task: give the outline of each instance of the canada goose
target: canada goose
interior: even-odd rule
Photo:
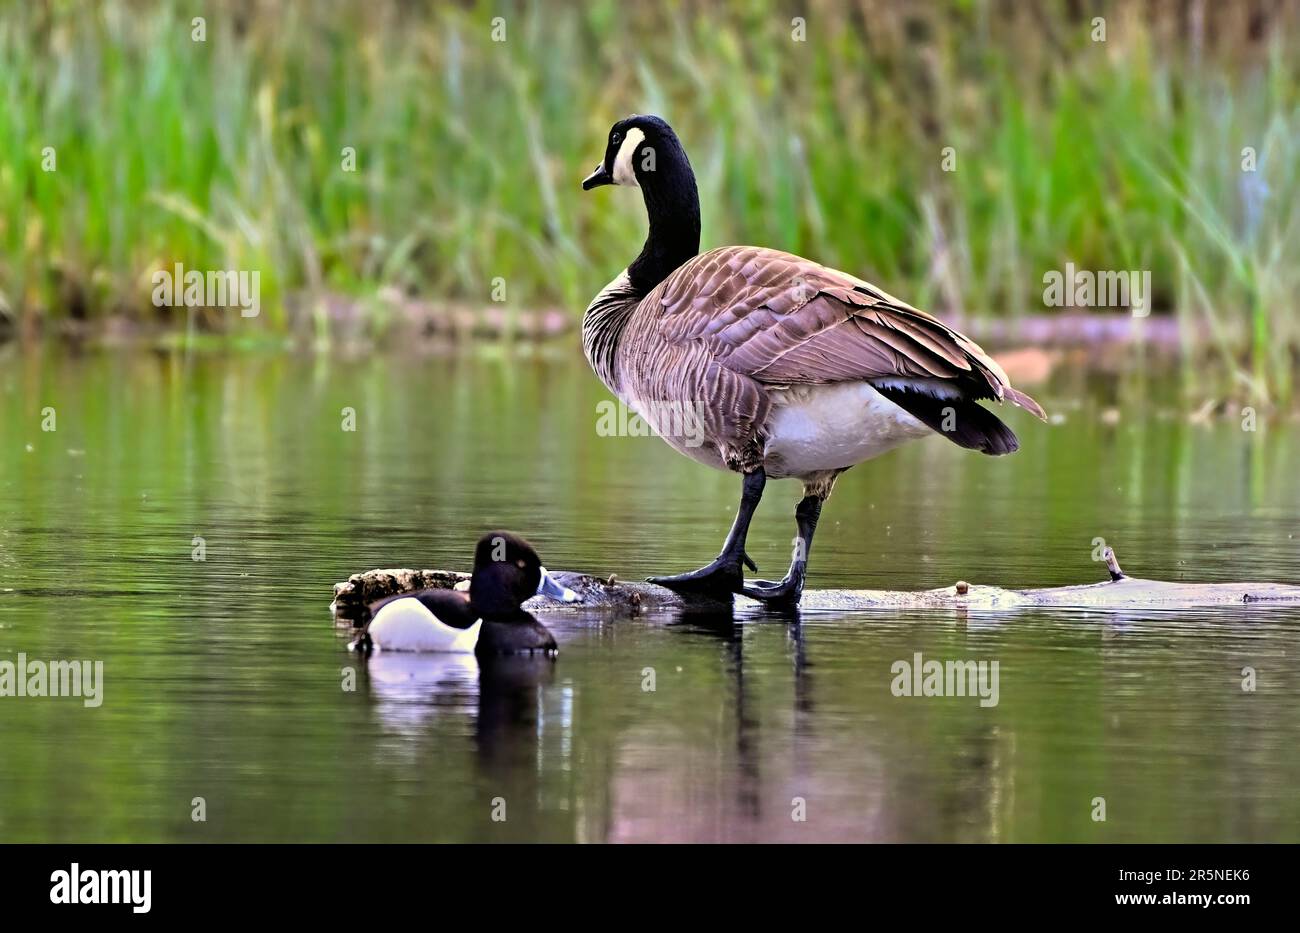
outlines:
[[[908,440],[937,433],[962,446],[996,456],[1017,450],[1017,436],[977,400],[1008,400],[1043,419],[1043,410],[1033,399],[1011,387],[1003,370],[975,342],[861,279],[782,251],[748,246],[721,247],[699,255],[700,217],[696,182],[688,159],[674,131],[659,117],[634,115],[612,125],[602,163],[581,183],[584,191],[610,183],[640,188],[649,218],[649,234],[638,257],[592,300],[582,322],[585,355],[601,381],[678,451],[710,466],[743,474],[741,504],[719,557],[697,571],[649,580],[678,591],[744,595],[775,603],[797,604],[803,590],[808,553],[822,506],[839,474]],[[744,549],[747,531],[768,477],[802,479],[805,492],[795,511],[798,534],[793,560],[783,581],[744,583],[742,565],[756,569]]]
[[[455,590],[426,590],[382,602],[358,642],[360,647],[394,651],[471,653],[481,656],[557,650],[551,633],[520,605],[536,593],[569,602],[578,601],[578,596],[547,573],[534,549],[523,539],[506,531],[486,533],[478,542],[468,593]]]

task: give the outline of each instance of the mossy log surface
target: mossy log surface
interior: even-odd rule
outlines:
[[[1261,603],[1300,603],[1300,585],[1273,583],[1207,583],[1169,582],[1124,576],[1111,550],[1106,552],[1109,580],[1097,583],[1033,589],[1021,589],[964,583],[922,591],[895,591],[856,589],[806,590],[799,608],[803,611],[863,611],[877,609],[942,609],[999,611],[1043,607],[1108,611],[1125,610],[1170,610]],[[552,572],[555,577],[582,597],[582,603],[566,604],[543,598],[532,599],[524,607],[535,613],[603,610],[624,614],[695,608],[702,604],[660,586],[571,572]],[[370,605],[390,597],[429,588],[451,588],[468,580],[468,575],[448,570],[374,570],[354,575],[336,586],[332,609],[337,620],[362,624],[368,619]],[[737,608],[758,603],[737,595]]]

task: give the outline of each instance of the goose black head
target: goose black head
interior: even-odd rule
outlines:
[[[649,221],[648,237],[642,252],[627,268],[629,282],[636,291],[645,294],[681,264],[699,253],[700,219],[697,185],[689,160],[676,134],[662,118],[651,115],[632,115],[611,126],[603,160],[582,183],[584,191],[612,183],[641,189]]]
[[[661,118],[651,115],[632,115],[614,124],[609,133],[604,158],[582,184],[584,191],[609,184],[642,187],[657,180],[678,176],[683,165],[689,173],[689,163],[680,142],[671,127]]]
[[[477,543],[469,592],[471,604],[484,619],[505,619],[519,614],[521,604],[534,595],[541,594],[567,602],[578,601],[578,595],[560,584],[546,572],[536,551],[527,541],[507,531],[494,531],[484,535]]]

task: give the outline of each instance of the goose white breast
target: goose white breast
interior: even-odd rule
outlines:
[[[799,386],[772,390],[773,408],[765,454],[765,465],[771,477],[803,476],[821,471],[843,469],[879,455],[911,439],[934,433],[919,420],[887,399],[866,382],[846,382],[832,385]]]

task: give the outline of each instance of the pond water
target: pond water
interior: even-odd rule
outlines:
[[[369,567],[467,567],[474,538],[498,525],[529,536],[549,567],[634,577],[695,567],[714,556],[733,515],[739,482],[680,457],[655,438],[598,436],[596,404],[608,395],[566,344],[542,354],[497,350],[424,358],[0,350],[0,658],[102,660],[101,706],[74,698],[0,697],[0,841],[469,840],[1300,841],[1300,607],[1162,613],[1038,612],[960,615],[943,611],[804,615],[799,622],[742,611],[730,618],[551,616],[559,658],[480,670],[472,659],[350,655],[327,613],[333,584]],[[1300,443],[1293,422],[1188,424],[1172,378],[1060,372],[1032,392],[1064,421],[1047,426],[1010,411],[1025,448],[1011,458],[985,458],[931,438],[849,472],[827,505],[813,553],[810,586],[924,588],[959,580],[1029,586],[1099,581],[1094,538],[1113,544],[1129,574],[1174,579],[1295,581],[1300,575]],[[999,662],[997,705],[966,697],[895,697],[892,665],[922,658]],[[770,483],[748,549],[768,576],[787,563],[797,485]]]

